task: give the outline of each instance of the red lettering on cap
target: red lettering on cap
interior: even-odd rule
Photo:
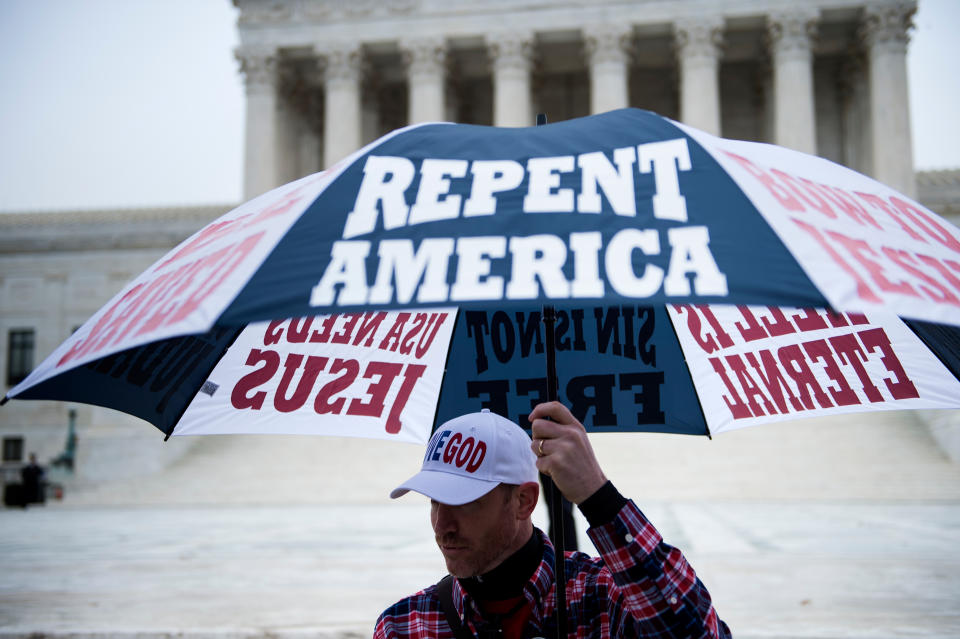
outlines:
[[[487,448],[486,443],[478,439],[477,444],[466,468],[467,471],[471,473],[475,472],[481,465],[484,459]]]
[[[469,461],[475,445],[475,441],[473,437],[468,437],[460,448],[456,458],[456,467],[461,468]]]
[[[462,435],[459,433],[454,433],[444,449],[443,456],[443,462],[448,464],[452,462],[457,452],[459,444],[462,440]]]
[[[486,443],[471,436],[464,439],[462,433],[453,433],[443,450],[442,461],[463,469],[470,473],[474,473],[482,465],[487,449]]]

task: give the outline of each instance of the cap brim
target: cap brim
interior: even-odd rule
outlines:
[[[475,500],[483,496],[499,485],[499,481],[484,480],[441,471],[422,470],[393,490],[389,495],[394,500],[410,491],[414,491],[442,504],[455,506],[465,504]]]

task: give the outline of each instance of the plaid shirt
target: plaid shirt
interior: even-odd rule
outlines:
[[[619,637],[628,638],[651,637],[729,638],[729,628],[717,617],[708,592],[679,550],[664,543],[659,533],[630,500],[609,524],[589,529],[588,533],[602,557],[594,558],[580,552],[566,553],[568,637],[577,639]],[[432,585],[388,608],[377,620],[374,639],[436,638],[450,639],[454,637],[440,607],[436,585]],[[537,529],[544,542],[543,559],[523,590],[532,607],[532,613],[524,637],[555,637],[554,549],[547,536]],[[454,579],[453,599],[462,623],[476,634],[480,612],[475,603]]]

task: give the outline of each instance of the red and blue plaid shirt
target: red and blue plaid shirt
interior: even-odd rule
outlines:
[[[708,592],[680,551],[664,543],[659,532],[630,500],[610,523],[589,529],[588,534],[601,555],[599,559],[579,552],[565,554],[568,637],[582,639],[660,637],[721,638],[730,637],[729,629],[717,616]],[[377,620],[374,639],[454,639],[440,605],[435,584],[389,607]],[[555,637],[554,547],[543,533],[537,530],[545,542],[542,561],[525,586],[524,594],[533,608],[525,633],[525,637]],[[453,600],[462,624],[476,634],[481,614],[476,604],[454,579]]]

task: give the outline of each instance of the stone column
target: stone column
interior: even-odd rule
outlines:
[[[408,118],[410,123],[445,121],[446,112],[445,99],[445,78],[446,44],[443,38],[428,38],[415,40],[403,40],[400,44],[407,70],[409,103]]]
[[[868,174],[872,173],[870,145],[870,112],[869,87],[866,57],[850,50],[841,61],[838,90],[840,99],[843,136],[841,141],[842,147],[841,163],[861,173]]]
[[[628,70],[633,30],[631,25],[597,24],[584,28],[584,45],[590,70],[590,109],[592,114],[600,113],[629,106],[629,83]]]
[[[917,4],[908,1],[866,6],[862,33],[869,59],[870,111],[872,147],[872,175],[878,180],[913,198],[916,192],[908,95],[906,56],[909,34]]]
[[[815,10],[777,13],[768,16],[767,30],[773,63],[774,133],[774,143],[811,154],[816,154],[815,109],[814,105],[812,41],[816,34],[816,24],[819,13]]]
[[[684,123],[715,135],[721,135],[721,125],[719,82],[719,66],[724,24],[721,16],[703,16],[705,17],[683,19],[674,24],[674,33],[680,78],[680,120]]]
[[[533,34],[526,32],[513,32],[487,35],[488,49],[493,68],[494,101],[493,110],[494,125],[502,127],[520,127],[534,124],[533,118],[530,79],[533,45]]]
[[[361,114],[361,96],[362,56],[359,44],[346,44],[336,47],[330,47],[323,50],[322,55],[324,59],[325,112],[324,125],[324,168],[329,168],[339,161],[360,148],[362,143]]]
[[[299,153],[299,167],[302,175],[312,174],[323,169],[323,158],[322,154],[323,142],[323,98],[318,93],[311,90],[304,102],[304,112],[300,119],[301,127],[301,136],[298,149]],[[323,72],[318,59],[317,64],[306,76],[306,81],[309,87],[320,87],[323,83]]]
[[[272,49],[257,49],[244,47],[236,49],[235,53],[245,80],[246,102],[244,181],[243,196],[246,200],[278,186],[277,151],[277,64],[276,51]]]
[[[299,115],[297,111],[295,101],[296,97],[290,88],[295,76],[291,69],[281,67],[278,71],[277,80],[276,129],[275,133],[276,141],[276,175],[278,183],[282,184],[299,178],[298,154],[297,150],[300,136]]]
[[[322,110],[311,97],[301,94],[285,95],[286,109],[286,119],[281,118],[279,124],[281,144],[278,146],[280,155],[279,164],[287,172],[281,175],[282,181],[288,182],[321,170],[321,161]],[[284,114],[284,109],[280,109],[280,113]]]

